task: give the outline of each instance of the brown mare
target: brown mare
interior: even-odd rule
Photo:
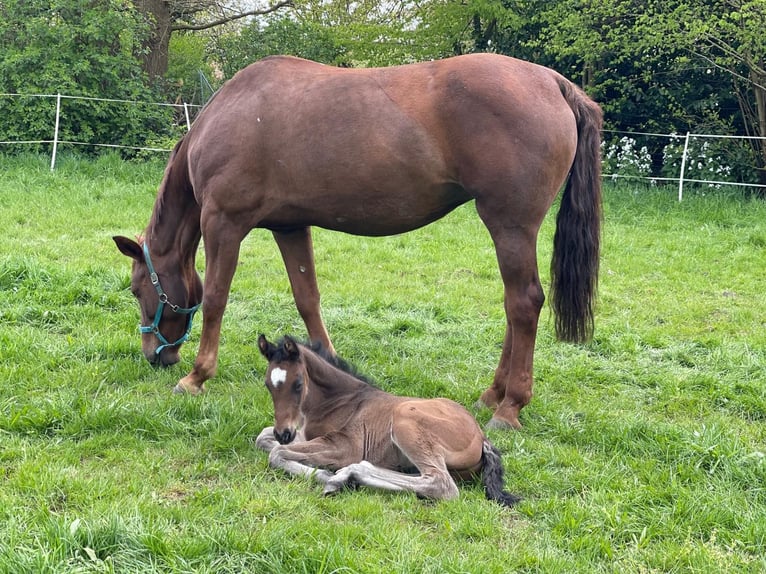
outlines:
[[[142,351],[151,364],[176,364],[194,309],[203,302],[204,314],[199,351],[192,371],[177,383],[177,392],[199,393],[216,371],[221,324],[242,241],[253,228],[270,229],[282,254],[297,308],[312,340],[333,349],[320,312],[311,236],[311,225],[369,237],[396,234],[420,228],[472,199],[494,242],[503,283],[507,323],[500,361],[491,386],[480,396],[483,404],[496,409],[490,425],[519,427],[518,412],[532,397],[533,355],[538,319],[544,298],[537,267],[536,242],[540,223],[566,180],[557,219],[552,262],[552,300],[557,334],[562,340],[581,341],[591,335],[599,259],[601,201],[600,184],[600,108],[572,83],[550,69],[500,55],[472,54],[443,60],[381,69],[341,69],[290,57],[269,57],[240,71],[221,88],[171,154],[148,227],[138,242],[115,236],[119,250],[133,259],[132,290],[142,307]],[[206,257],[204,290],[193,263],[202,236]]]
[[[427,399],[395,396],[373,386],[355,374],[342,359],[324,351],[320,342],[309,348],[286,336],[276,346],[260,335],[257,343],[268,364],[265,382],[273,400],[275,425],[265,428],[256,440],[258,446],[269,453],[269,464],[292,474],[314,477],[324,484],[324,494],[334,494],[346,487],[365,486],[392,491],[411,491],[424,498],[449,499],[459,496],[455,479],[466,480],[481,475],[486,497],[508,507],[520,499],[503,490],[503,468],[499,452],[485,436],[476,421],[461,405],[445,398]]]

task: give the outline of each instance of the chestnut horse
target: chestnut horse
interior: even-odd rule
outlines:
[[[265,384],[273,400],[275,425],[263,429],[256,441],[257,446],[269,453],[269,464],[292,474],[313,477],[324,484],[324,494],[334,494],[346,487],[365,486],[392,491],[411,491],[424,498],[449,499],[459,496],[455,479],[466,480],[481,476],[487,498],[505,506],[512,506],[519,498],[503,490],[503,468],[499,452],[486,437],[473,417],[459,403],[443,398],[426,399],[395,396],[373,386],[353,372],[343,360],[324,351],[320,342],[309,348],[286,336],[276,346],[260,335],[258,341],[259,348],[268,361]]]
[[[494,54],[472,54],[436,61],[378,69],[341,69],[291,57],[268,57],[240,71],[218,91],[171,154],[147,229],[137,242],[125,237],[113,237],[121,252],[133,259],[131,287],[142,309],[142,352],[152,364],[170,365],[179,361],[179,348],[188,335],[194,311],[203,303],[204,315],[198,355],[191,372],[177,383],[175,391],[198,394],[216,371],[221,324],[242,241],[253,228],[269,228],[277,242],[287,271],[296,305],[311,339],[333,349],[320,312],[310,226],[369,236],[400,234],[430,223],[472,199],[494,242],[504,288],[506,327],[500,361],[491,385],[481,396],[481,402],[495,410],[490,426],[519,427],[518,412],[532,397],[533,355],[538,319],[544,298],[537,267],[536,246],[539,225],[566,180],[557,219],[552,260],[552,304],[558,338],[579,342],[591,336],[599,260],[601,203],[600,176],[601,109],[573,84],[549,68]],[[206,255],[204,288],[193,263],[202,236]]]

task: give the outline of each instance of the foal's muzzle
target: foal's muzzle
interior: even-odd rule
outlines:
[[[289,444],[294,440],[296,435],[296,431],[288,428],[280,432],[275,427],[274,431],[274,435],[277,441],[281,444]]]

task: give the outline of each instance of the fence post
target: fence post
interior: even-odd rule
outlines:
[[[186,102],[183,103],[183,104],[185,116],[187,127],[187,131],[189,131],[191,127],[191,123],[189,113],[188,106]]]
[[[53,143],[52,151],[51,166],[50,168],[52,172],[55,167],[55,163],[57,151],[59,128],[60,110],[61,98],[61,94],[58,92],[56,102],[56,108],[55,123]]]
[[[683,180],[685,171],[685,167],[687,156],[688,147],[690,136],[689,131],[686,134],[685,140],[680,169],[679,182],[678,201],[681,202],[683,195]]]

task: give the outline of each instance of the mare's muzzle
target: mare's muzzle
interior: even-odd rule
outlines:
[[[160,284],[158,276],[151,261],[147,242],[145,241],[143,245],[144,256],[150,275],[150,281],[157,291],[159,302],[152,324],[147,326],[139,325],[139,329],[142,334],[152,333],[160,342],[154,351],[155,361],[153,361],[147,357],[152,364],[170,365],[176,363],[178,359],[166,362],[161,361],[161,353],[165,348],[172,347],[178,347],[188,339],[192,328],[193,317],[201,306],[201,303],[189,308],[184,308],[170,302],[166,294]],[[159,324],[164,310],[165,304],[174,312],[186,316],[186,327],[183,335],[173,342],[168,341],[159,329]]]

